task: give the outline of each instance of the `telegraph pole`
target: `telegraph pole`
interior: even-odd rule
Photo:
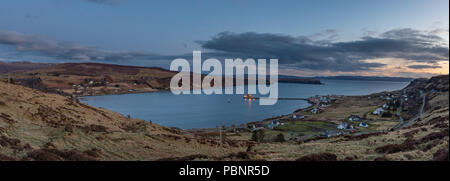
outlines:
[[[220,134],[219,140],[222,145],[222,127],[223,126],[219,125],[219,136]]]
[[[11,84],[10,77],[10,72],[8,72],[7,82],[8,90],[10,87],[10,82]]]

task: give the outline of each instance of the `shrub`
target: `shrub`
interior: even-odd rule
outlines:
[[[1,153],[0,154],[0,161],[15,161],[15,159],[6,155],[5,155]]]
[[[84,153],[88,155],[89,156],[96,158],[100,157],[100,150],[95,148],[90,149],[92,150],[87,150],[82,153]]]
[[[385,156],[381,156],[383,157],[378,157],[373,160],[375,161],[390,161],[390,159],[389,159]]]
[[[65,161],[63,160],[70,161],[96,161],[95,157],[90,156],[87,154],[82,152],[75,149],[73,150],[65,151],[54,149],[47,149],[43,148],[45,149],[40,149],[32,151],[27,154],[27,158],[30,159],[37,161]]]
[[[316,153],[314,154],[310,154],[302,157],[296,160],[297,161],[337,161],[337,156],[335,154],[329,153]]]
[[[448,149],[442,149],[438,150],[433,156],[433,159],[431,160],[436,161],[449,161],[449,154]]]
[[[411,138],[408,138],[408,139],[403,142],[405,143],[399,144],[390,144],[376,148],[375,151],[378,153],[384,153],[388,154],[400,152],[409,151],[413,150],[417,147],[415,146],[421,143]]]
[[[36,150],[28,153],[27,156],[27,158],[31,158],[32,160],[39,161],[61,161],[64,159],[54,153],[45,151],[40,149],[41,150]]]
[[[403,133],[404,136],[408,138],[413,138],[413,136],[419,132],[419,129],[415,129],[417,130],[408,131],[410,132]]]
[[[286,141],[284,136],[285,135],[281,133],[277,135],[274,141],[277,142],[285,142]]]
[[[438,139],[443,139],[444,137],[448,137],[449,135],[449,129],[445,129],[439,132],[434,132],[427,135],[420,140],[423,142],[427,142]]]
[[[265,134],[263,130],[257,130],[252,133],[252,137],[251,139],[252,141],[261,142],[263,141]]]
[[[388,112],[382,112],[384,113],[380,116],[383,117],[392,117],[393,116],[391,112],[387,111]]]

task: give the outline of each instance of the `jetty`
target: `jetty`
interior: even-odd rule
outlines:
[[[244,100],[248,100],[265,99],[269,99],[286,100],[300,100],[307,101],[309,103],[314,104],[314,101],[310,98],[297,98],[289,97],[273,98],[264,98],[253,96],[249,94],[245,95],[243,97]]]
[[[308,98],[278,98],[275,99],[281,100],[301,100],[310,101],[310,99]],[[244,96],[244,99],[274,99],[276,98],[264,98],[257,97],[245,98]]]

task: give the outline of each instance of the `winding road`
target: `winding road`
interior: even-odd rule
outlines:
[[[404,122],[402,117],[400,115],[400,121],[401,121],[398,125],[393,128],[394,130],[403,128],[411,125],[418,120],[423,113],[423,110],[425,106],[426,101],[426,97],[422,90],[420,90],[420,94],[422,97],[422,104],[420,108],[419,112],[415,117],[411,119],[407,122],[406,123]]]

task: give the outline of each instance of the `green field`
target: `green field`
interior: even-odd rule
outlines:
[[[327,130],[336,130],[336,124],[328,122],[320,121],[297,121],[293,122],[290,122],[284,125],[278,127],[277,130],[286,131],[298,132],[303,134],[306,135],[313,134],[317,134]]]

